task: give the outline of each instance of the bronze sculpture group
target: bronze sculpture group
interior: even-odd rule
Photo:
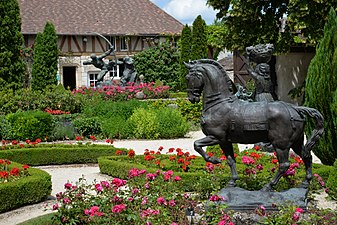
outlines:
[[[238,178],[238,174],[236,168],[236,164],[232,143],[252,144],[259,142],[270,143],[275,150],[279,164],[279,168],[275,176],[269,183],[265,185],[262,191],[271,191],[290,166],[289,159],[289,152],[291,147],[299,156],[301,156],[306,168],[306,176],[301,186],[306,188],[312,178],[312,161],[311,150],[315,144],[323,134],[323,118],[319,111],[312,108],[296,106],[282,101],[265,101],[251,102],[239,100],[235,93],[237,92],[236,87],[232,81],[228,76],[224,68],[217,62],[213,60],[203,59],[184,64],[190,70],[187,76],[188,96],[189,101],[193,103],[200,102],[202,93],[202,107],[201,128],[206,137],[195,141],[194,148],[207,162],[216,163],[221,163],[220,159],[214,157],[210,157],[203,149],[203,147],[219,144],[226,156],[231,172],[231,178],[228,184],[229,187],[234,187]],[[316,126],[306,144],[303,146],[304,138],[304,129],[306,116],[314,118]]]
[[[100,69],[100,71],[97,77],[97,81],[98,83],[102,83],[105,75],[116,66],[119,65],[124,64],[124,68],[123,75],[120,80],[120,83],[122,87],[126,86],[129,83],[131,83],[135,81],[137,73],[136,73],[134,64],[133,59],[128,56],[124,57],[122,61],[117,60],[114,50],[114,48],[112,44],[105,37],[98,33],[94,32],[93,33],[101,37],[102,38],[109,44],[110,48],[105,52],[101,55],[97,56],[96,54],[91,54],[90,56],[90,60],[85,61],[84,60],[83,65],[92,65],[99,69]],[[104,61],[105,58],[112,54],[113,54],[115,58],[114,60],[109,59],[108,63]]]

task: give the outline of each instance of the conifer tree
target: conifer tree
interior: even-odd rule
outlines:
[[[325,119],[324,124],[324,135],[320,140],[313,150],[316,156],[320,159],[323,164],[332,165],[337,157],[337,76],[337,17],[335,11],[331,8],[328,16],[328,20],[324,28],[324,36],[320,41],[316,49],[316,54],[309,65],[307,79],[306,77],[305,92],[305,101],[304,105],[314,108],[320,111]],[[309,135],[314,128],[314,124],[311,120],[307,126],[307,134]]]
[[[207,43],[206,28],[206,24],[204,20],[202,18],[200,14],[194,21],[193,23],[192,30],[192,46],[191,59],[194,60],[205,58],[207,58],[207,54],[208,50]]]
[[[187,75],[188,71],[185,65],[184,66],[184,62],[188,62],[191,58],[191,49],[192,45],[191,41],[192,37],[192,32],[190,27],[186,24],[183,29],[182,31],[180,43],[180,88],[182,89],[186,88],[186,83],[185,76]]]
[[[21,24],[20,11],[19,6],[17,0],[6,0],[4,1],[0,1],[0,89],[11,88],[15,90],[21,88],[23,85],[23,78],[25,69],[24,64],[20,55],[20,51],[23,46],[23,36],[21,32]]]
[[[59,52],[57,44],[57,36],[56,31],[54,26],[51,22],[47,22],[42,33],[38,33],[35,41],[34,52],[34,62],[32,68],[32,89],[37,90],[43,90],[46,86],[51,85],[57,85],[56,73],[57,75],[58,57]]]

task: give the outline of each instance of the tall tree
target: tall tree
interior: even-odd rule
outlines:
[[[307,79],[306,77],[305,92],[305,101],[304,105],[318,109],[321,112],[325,119],[324,124],[325,133],[314,150],[315,155],[321,160],[323,164],[332,165],[337,157],[337,77],[337,15],[332,7],[328,16],[328,20],[324,28],[324,35],[316,49],[316,54],[309,65]],[[312,120],[308,125],[307,133],[310,133],[314,127]]]
[[[211,6],[215,9],[219,10],[217,17],[224,20],[228,31],[226,38],[226,48],[244,50],[245,47],[261,43],[273,43],[275,47],[275,52],[281,52],[288,51],[290,46],[298,42],[315,46],[316,42],[322,37],[322,27],[326,20],[329,8],[337,6],[337,0],[309,0],[305,1],[301,0],[267,0],[263,1],[255,0],[207,0],[207,4]]]
[[[208,52],[208,58],[210,58],[215,59],[218,55],[220,51],[224,49],[225,43],[225,36],[227,35],[227,31],[222,21],[215,20],[213,24],[207,26],[206,31],[207,40]]]
[[[23,85],[23,79],[25,68],[24,64],[20,55],[20,51],[23,46],[23,36],[21,32],[21,24],[20,11],[19,6],[17,0],[8,0],[4,1],[0,1],[0,90],[6,88],[20,89]]]
[[[204,20],[202,18],[200,14],[194,21],[192,27],[192,45],[191,49],[192,49],[191,55],[191,59],[194,60],[205,58],[207,58],[207,53],[208,49],[207,45],[206,28],[206,24]]]
[[[188,71],[185,65],[184,66],[184,62],[188,62],[191,58],[191,53],[192,41],[191,43],[192,36],[192,32],[190,27],[186,24],[183,29],[182,32],[180,41],[179,45],[180,49],[180,78],[179,76],[180,84],[180,89],[184,89],[186,88],[186,84],[185,77],[187,75]]]
[[[37,90],[43,90],[46,86],[50,85],[57,84],[57,80],[56,76],[57,72],[59,50],[57,44],[57,36],[56,31],[54,26],[51,22],[47,22],[42,33],[38,33],[35,43],[34,50],[34,60],[32,68],[32,89]]]

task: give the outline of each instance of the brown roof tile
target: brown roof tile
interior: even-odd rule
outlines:
[[[181,33],[183,25],[178,21],[148,0],[19,0],[22,22],[22,32],[25,34],[35,34],[42,31],[46,22],[50,21],[54,23],[58,34],[85,34],[89,32],[97,32],[106,35],[129,35],[175,33]]]

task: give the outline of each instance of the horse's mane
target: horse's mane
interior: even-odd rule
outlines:
[[[233,82],[229,77],[226,70],[224,68],[219,62],[212,59],[200,59],[193,62],[192,63],[210,64],[211,64],[217,67],[220,71],[225,77],[229,88],[233,94],[237,91],[232,89],[235,88],[236,88]]]

